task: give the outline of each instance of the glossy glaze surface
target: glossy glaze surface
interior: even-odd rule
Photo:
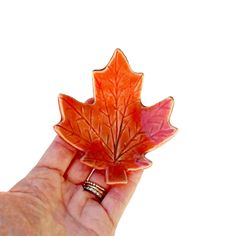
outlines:
[[[106,172],[106,182],[109,184],[123,184],[127,183],[127,171],[133,171],[149,167],[152,162],[145,157],[145,153],[158,146],[174,135],[176,128],[170,125],[169,119],[173,106],[173,98],[169,97],[162,101],[150,107],[143,106],[140,100],[140,96],[143,77],[143,73],[136,73],[132,71],[125,56],[121,50],[117,49],[106,67],[101,70],[94,71],[94,101],[92,104],[80,102],[71,97],[61,94],[59,97],[59,105],[62,118],[59,124],[55,125],[55,130],[59,136],[76,148],[84,152],[81,162],[95,169],[104,169]]]

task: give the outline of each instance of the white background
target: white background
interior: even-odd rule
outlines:
[[[236,84],[236,12],[235,1],[202,0],[194,1],[69,1],[50,1],[0,1],[0,190],[5,191],[26,174],[37,162],[55,135],[52,126],[60,120],[57,98],[58,93],[65,93],[83,101],[92,96],[92,70],[102,68],[107,64],[115,49],[119,47],[124,51],[134,71],[145,73],[142,95],[143,105],[151,105],[171,95],[175,98],[175,105],[171,120],[172,124],[180,129],[177,135],[162,147],[147,155],[154,162],[153,166],[145,172],[142,180],[121,221],[117,230],[116,236],[132,235],[169,236],[226,236],[236,236],[236,126]]]

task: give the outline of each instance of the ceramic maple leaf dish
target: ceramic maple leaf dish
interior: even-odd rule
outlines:
[[[106,67],[101,70],[96,70],[93,72],[94,90],[94,101],[92,104],[80,102],[69,96],[63,94],[59,95],[59,104],[61,115],[61,119],[60,123],[54,126],[55,130],[60,137],[79,150],[84,152],[81,162],[95,169],[101,170],[105,170],[105,178],[107,184],[123,184],[127,183],[127,171],[133,171],[146,168],[151,165],[151,161],[146,158],[145,154],[166,141],[175,134],[177,129],[171,125],[169,121],[174,102],[172,96],[150,107],[146,107],[141,103],[140,96],[143,77],[143,73],[136,73],[132,71],[125,56],[121,50],[117,49]]]

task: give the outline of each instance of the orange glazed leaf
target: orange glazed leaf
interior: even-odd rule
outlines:
[[[173,105],[173,98],[170,97],[150,107],[146,107],[141,104],[140,97],[143,75],[142,73],[136,73],[132,71],[124,54],[118,48],[105,69],[94,71],[94,94],[95,98],[93,104],[83,103],[78,101],[71,97],[64,95],[59,95],[59,104],[62,118],[60,123],[54,126],[56,133],[70,144],[85,153],[81,158],[81,162],[95,169],[105,169],[106,173],[106,180],[107,184],[122,184],[127,183],[127,171],[132,171],[149,167],[152,162],[145,158],[145,153],[158,146],[171,137],[176,132],[176,128],[170,125],[169,120]]]

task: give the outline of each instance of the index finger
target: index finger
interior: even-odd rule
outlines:
[[[36,167],[44,167],[58,171],[60,175],[64,175],[65,172],[69,166],[75,155],[77,154],[78,150],[73,147],[67,143],[58,136],[57,135],[42,157],[37,164]]]

